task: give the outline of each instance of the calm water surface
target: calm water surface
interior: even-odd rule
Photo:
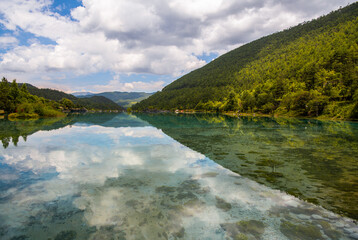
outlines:
[[[18,122],[0,121],[0,134],[3,146],[0,151],[0,239],[7,239],[353,239],[358,237],[358,225],[350,218],[341,216],[314,204],[303,201],[282,191],[276,190],[237,174],[211,160],[209,155],[197,150],[168,132],[164,125],[170,123],[167,117],[156,119],[148,115],[105,114],[95,115],[74,116],[62,119],[52,119]],[[189,134],[193,138],[197,137],[191,117],[183,116],[184,121],[190,122],[191,129],[173,125],[180,134]],[[235,155],[237,160],[246,157],[246,151],[254,151],[248,144],[240,155]],[[213,143],[212,135],[204,131],[207,136],[202,144]],[[267,165],[275,174],[280,166]],[[211,124],[220,124],[215,117]],[[218,139],[227,137],[225,131]],[[265,148],[254,150],[265,153]],[[200,122],[206,124],[207,117]],[[239,130],[231,130],[233,135]]]
[[[330,210],[358,220],[358,122],[347,122],[289,119],[271,118],[254,118],[250,117],[236,118],[219,115],[198,114],[194,115],[148,115],[141,114],[137,116],[149,122],[158,128],[162,129],[164,133],[188,147],[203,154],[226,168],[272,188],[283,190],[288,193],[310,202],[321,205]]]

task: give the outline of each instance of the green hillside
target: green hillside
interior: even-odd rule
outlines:
[[[27,84],[22,84],[20,88],[14,79],[11,84],[4,76],[0,83],[0,112],[8,114],[8,119],[21,118],[25,119],[27,118],[50,117],[55,117],[64,116],[65,114],[60,111],[60,107],[65,107],[60,103],[30,94],[27,88]]]
[[[93,109],[112,110],[123,110],[123,108],[111,100],[105,97],[101,96],[92,96],[90,97],[83,98],[79,98],[73,102],[75,103],[84,106],[89,109]]]
[[[55,101],[60,101],[64,98],[66,98],[70,100],[76,105],[79,107],[85,107],[88,109],[115,110],[123,110],[123,108],[111,100],[105,97],[101,96],[93,96],[81,98],[78,98],[70,94],[65,93],[57,90],[44,88],[45,89],[38,88],[29,84],[27,84],[28,90],[30,93],[39,97],[43,97],[43,98]]]
[[[343,119],[358,118],[358,41],[358,3],[355,3],[327,15],[284,31],[267,36],[238,48],[223,55],[205,66],[182,77],[165,87],[162,91],[133,106],[134,110],[161,109],[191,109],[213,111],[234,111],[272,113],[295,116],[313,116],[324,115]]]

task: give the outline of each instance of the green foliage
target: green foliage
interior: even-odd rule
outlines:
[[[39,116],[46,117],[57,117],[64,116],[64,114],[63,113],[56,110],[50,106],[47,106],[49,105],[39,103],[35,105],[35,114],[36,112]]]
[[[358,30],[358,3],[355,3],[312,21],[260,39],[252,42],[225,54],[203,67],[192,72],[175,81],[147,99],[133,106],[133,110],[160,109],[191,109],[215,111],[214,102],[221,102],[220,110],[227,111],[236,111],[272,113],[295,116],[317,116],[324,115],[329,117],[345,119],[353,118],[357,119],[358,103],[354,98],[358,88]]]
[[[39,97],[32,95],[28,92],[26,84],[22,84],[20,90],[18,86],[15,79],[10,85],[6,78],[3,78],[0,84],[0,88],[1,92],[0,95],[0,107],[7,113],[9,113],[9,118],[29,118],[48,117],[52,117],[63,116],[64,114],[54,108],[54,104],[45,98]]]
[[[28,103],[29,102],[25,102],[20,104],[19,104],[16,109],[16,112],[19,113],[34,113],[35,111],[35,109],[34,104]]]
[[[39,118],[39,115],[35,113],[12,113],[8,115],[8,117],[10,120],[17,119],[35,119]]]
[[[17,85],[16,80],[13,80],[13,81],[10,86],[9,94],[9,98],[14,101],[17,102],[18,100],[19,94],[20,96],[20,91],[18,87],[18,83]]]
[[[63,105],[66,109],[74,108],[75,107],[74,103],[70,100],[66,98],[62,98],[60,102],[59,103]]]
[[[10,89],[9,84],[6,78],[3,77],[1,82],[0,85],[0,109],[1,109],[7,112],[12,108],[10,105],[10,100],[8,98],[9,93]]]
[[[27,85],[25,84],[21,84],[20,92],[21,91],[23,93],[27,94],[28,92]]]

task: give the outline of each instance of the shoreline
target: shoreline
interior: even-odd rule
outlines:
[[[303,116],[293,116],[287,115],[271,114],[257,113],[253,113],[239,112],[241,113],[233,112],[213,112],[207,111],[183,110],[178,110],[174,111],[166,110],[159,110],[157,111],[134,111],[132,112],[144,113],[148,113],[152,114],[159,113],[165,113],[186,114],[218,114],[234,117],[263,117],[276,118],[307,119],[315,120],[328,121],[341,121],[354,122],[358,122],[358,119],[340,119],[323,115],[317,117]]]

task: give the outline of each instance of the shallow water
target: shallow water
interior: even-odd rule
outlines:
[[[141,118],[149,122],[174,139],[188,147],[203,154],[218,163],[222,166],[260,183],[275,189],[279,189],[305,200],[322,206],[327,209],[350,217],[358,221],[358,122],[320,121],[316,120],[244,117],[237,118],[220,115],[196,114],[187,115],[159,114],[155,115],[137,114]]]
[[[0,129],[5,148],[0,150],[0,239],[350,239],[358,234],[358,225],[351,219],[340,216],[313,204],[302,201],[281,191],[272,189],[241,176],[219,165],[204,155],[185,146],[167,135],[160,129],[154,127],[134,116],[121,114],[117,115],[96,115],[67,118],[60,120],[43,120],[35,122],[14,122],[0,121]]]

